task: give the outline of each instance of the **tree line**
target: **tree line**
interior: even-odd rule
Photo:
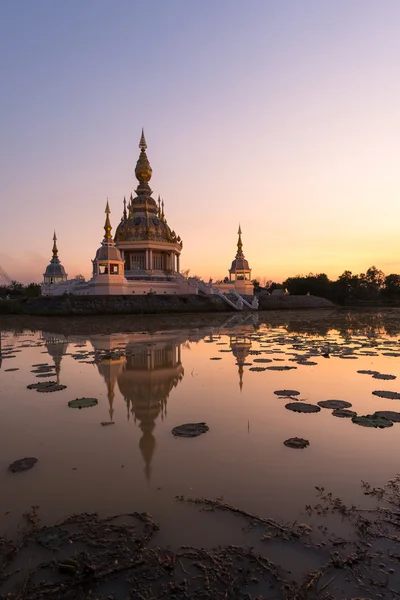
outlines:
[[[37,297],[41,295],[41,285],[37,283],[31,283],[24,285],[16,280],[12,280],[10,284],[6,285],[0,285],[0,298],[4,299],[6,298],[13,299],[32,298]]]
[[[253,282],[259,290],[266,289],[270,292],[278,288],[284,288],[293,295],[304,295],[309,294],[325,298],[339,304],[366,303],[386,303],[393,304],[400,303],[400,274],[386,274],[372,265],[365,273],[355,274],[346,269],[336,280],[330,280],[325,273],[302,275],[298,275],[288,278],[280,284],[275,282],[268,282],[266,287],[262,288],[257,280]]]

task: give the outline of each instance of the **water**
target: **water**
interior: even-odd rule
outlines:
[[[400,401],[384,399],[371,394],[375,390],[400,391],[400,314],[393,310],[384,312],[350,313],[315,312],[197,318],[137,320],[133,318],[29,321],[14,331],[10,318],[2,328],[2,362],[0,374],[0,480],[1,492],[0,531],[10,534],[16,529],[23,513],[37,505],[43,523],[49,523],[73,513],[85,511],[108,515],[136,510],[149,512],[161,525],[161,540],[173,544],[214,544],[230,542],[230,527],[215,514],[209,515],[206,529],[201,515],[191,507],[176,501],[175,496],[219,498],[254,513],[284,521],[305,520],[304,505],[315,503],[315,486],[323,486],[350,504],[363,501],[361,480],[381,485],[397,473],[400,448],[400,423],[384,430],[359,427],[348,419],[335,418],[327,408],[315,414],[299,414],[285,409],[288,400],[273,393],[281,389],[299,390],[301,400],[314,404],[321,400],[339,399],[351,402],[353,410],[362,415],[379,410],[400,410]],[[205,421],[210,431],[194,439],[175,438],[170,431],[178,424]],[[26,456],[38,457],[38,462],[31,471],[15,474],[8,471],[9,463]],[[65,390],[41,394],[26,385],[51,380],[67,386]],[[98,405],[80,410],[68,408],[68,401],[85,396],[98,399]],[[309,440],[310,446],[303,450],[288,449],[282,441],[295,436]],[[34,364],[47,363],[52,367],[52,377],[37,379]],[[368,369],[398,377],[394,380],[378,380],[356,371]],[[253,367],[288,366],[296,368],[285,371],[251,371]],[[298,363],[300,355],[316,365]],[[111,420],[114,425],[100,425]]]

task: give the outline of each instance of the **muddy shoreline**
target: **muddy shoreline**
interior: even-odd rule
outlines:
[[[248,537],[248,544],[232,544],[210,548],[187,546],[173,548],[159,545],[159,526],[148,513],[138,512],[101,518],[95,512],[72,515],[51,526],[40,526],[40,517],[36,506],[24,515],[25,528],[20,530],[15,540],[0,538],[0,598],[11,600],[38,600],[51,599],[70,600],[136,598],[147,600],[166,599],[187,600],[197,598],[207,600],[329,600],[350,598],[389,599],[398,597],[400,573],[398,568],[400,544],[399,531],[400,475],[382,487],[372,488],[368,483],[362,482],[364,494],[375,501],[375,505],[363,507],[348,506],[323,488],[316,486],[316,504],[305,507],[306,522],[280,523],[273,519],[253,514],[218,499],[175,497],[176,502],[191,506],[194,518],[201,513],[206,520],[215,512],[222,520],[227,514]],[[336,516],[348,521],[349,536],[337,537],[329,519]],[[298,556],[299,564],[282,565],[278,562],[283,550],[293,557]]]

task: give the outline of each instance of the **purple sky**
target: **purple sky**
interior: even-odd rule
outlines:
[[[155,195],[164,197],[168,224],[184,239],[181,268],[205,277],[224,277],[235,254],[239,220],[242,226],[244,251],[256,276],[278,281],[296,273],[323,272],[334,278],[347,269],[360,273],[373,264],[387,273],[400,272],[399,228],[400,224],[400,76],[400,3],[396,0],[281,0],[145,0],[67,0],[2,0],[0,7],[0,55],[1,211],[3,228],[0,246],[0,265],[14,280],[39,281],[51,256],[53,228],[57,231],[60,258],[69,275],[90,274],[92,259],[103,235],[104,207],[108,196],[114,229],[121,218],[123,195],[129,196],[137,186],[133,172],[139,152],[140,127],[144,126],[153,176],[150,183]]]

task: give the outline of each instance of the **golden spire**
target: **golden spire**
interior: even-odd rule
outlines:
[[[143,129],[139,145],[141,152],[135,168],[135,175],[138,180],[140,184],[148,184],[151,178],[152,174],[152,169],[151,167],[145,151],[147,147]]]
[[[242,255],[243,253],[243,246],[241,238],[241,234],[242,234],[240,223],[239,225],[238,234],[238,240],[237,247],[238,251],[237,253],[238,255]]]
[[[125,220],[127,219],[126,202],[126,198],[124,197],[123,203],[124,207],[123,214],[123,219]]]
[[[56,242],[57,240],[56,233],[54,230],[53,241],[53,247],[52,251],[53,255],[53,258],[58,258],[58,250]]]
[[[110,211],[108,200],[108,198],[107,197],[106,210],[105,208],[106,218],[104,227],[105,233],[104,241],[108,241],[112,239],[111,233],[111,229],[112,229],[109,217]]]
[[[141,140],[140,138],[139,148],[144,151],[147,149],[147,145],[144,134],[144,130],[142,127]]]

